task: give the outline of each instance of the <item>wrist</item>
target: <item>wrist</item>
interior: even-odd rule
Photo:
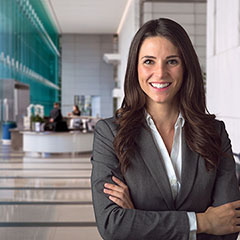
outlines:
[[[208,231],[208,222],[206,218],[205,213],[198,213],[196,214],[197,222],[197,233],[207,233]]]

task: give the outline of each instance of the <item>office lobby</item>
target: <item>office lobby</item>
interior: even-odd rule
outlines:
[[[159,18],[170,18],[180,23],[188,33],[198,57],[205,82],[206,100],[208,108],[219,120],[223,120],[230,138],[238,175],[240,171],[240,112],[236,110],[239,100],[240,33],[238,28],[240,16],[240,0],[231,0],[231,6],[227,0],[65,0],[0,0],[0,18],[2,23],[0,27],[0,189],[0,240],[103,240],[98,231],[93,206],[91,183],[92,165],[91,161],[95,126],[99,120],[111,117],[121,106],[124,96],[124,81],[130,44],[135,33],[148,20]],[[55,103],[59,104],[63,122],[66,129],[57,130],[50,124]],[[73,106],[79,107],[79,115],[74,115]],[[230,88],[226,87],[226,78],[228,82]]]

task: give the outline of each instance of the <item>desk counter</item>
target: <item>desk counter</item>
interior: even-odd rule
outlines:
[[[69,153],[88,152],[92,151],[93,137],[93,132],[83,133],[79,131],[59,132],[49,132],[51,131],[44,132],[22,131],[23,137],[23,151],[26,152],[50,153]]]

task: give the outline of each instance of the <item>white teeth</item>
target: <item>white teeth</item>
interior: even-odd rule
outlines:
[[[162,83],[164,84],[156,83],[150,83],[153,87],[161,89],[162,88],[168,87],[170,84],[171,83]]]

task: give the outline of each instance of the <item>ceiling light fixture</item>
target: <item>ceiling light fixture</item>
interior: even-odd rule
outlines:
[[[117,34],[119,34],[121,30],[127,14],[132,1],[133,0],[128,0],[128,1],[125,8],[121,19],[117,30]]]

